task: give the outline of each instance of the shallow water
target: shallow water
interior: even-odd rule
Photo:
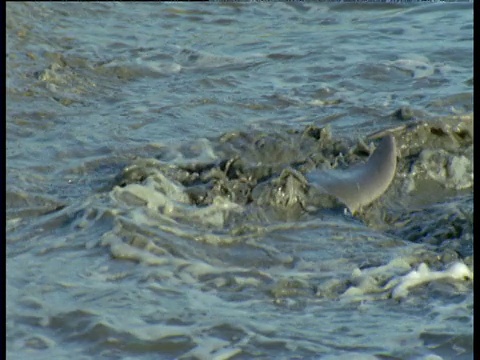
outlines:
[[[7,358],[236,359],[350,358],[381,359],[473,358],[473,133],[473,15],[471,3],[388,4],[240,3],[191,4],[183,3],[7,3],[7,244]],[[378,143],[374,133],[390,129],[397,139],[398,172],[386,193],[353,217],[334,201],[332,206],[312,207],[303,191],[301,177],[315,168],[342,168],[365,160]],[[300,175],[282,175],[287,168]]]

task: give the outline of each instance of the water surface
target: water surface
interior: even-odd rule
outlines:
[[[398,359],[473,359],[473,294],[471,277],[457,278],[447,271],[452,264],[465,264],[471,272],[473,259],[473,144],[466,129],[473,123],[473,15],[471,3],[384,4],[322,3],[202,3],[7,3],[7,179],[6,199],[7,213],[7,356],[11,359],[119,358],[152,359],[324,359]],[[377,142],[372,133],[394,128],[399,148],[398,174],[387,194],[355,218],[338,207],[310,211],[261,204],[238,194],[254,180],[270,186],[287,166],[303,173],[318,165],[340,167],[365,160]],[[396,297],[408,274],[424,269],[426,277],[444,273],[444,279],[427,281]]]

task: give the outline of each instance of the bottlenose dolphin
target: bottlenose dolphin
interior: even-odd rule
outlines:
[[[395,175],[397,158],[396,157],[396,146],[395,139],[390,133],[381,140],[381,141],[366,163],[352,166],[346,169],[340,170],[336,169],[330,170],[315,170],[305,175],[311,185],[321,192],[332,195],[345,204],[352,214],[353,214],[361,207],[370,203],[379,197],[387,190]]]

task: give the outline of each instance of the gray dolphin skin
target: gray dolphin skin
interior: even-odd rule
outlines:
[[[397,158],[396,157],[396,147],[395,138],[390,134],[383,138],[376,149],[365,164],[358,165],[354,165],[344,170],[315,170],[306,175],[311,185],[317,188],[322,192],[330,194],[334,196],[347,206],[351,213],[353,214],[361,207],[370,203],[379,197],[387,190],[395,175]]]

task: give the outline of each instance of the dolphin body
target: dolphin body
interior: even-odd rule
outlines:
[[[359,208],[370,203],[379,197],[387,190],[395,175],[397,159],[396,154],[396,144],[394,136],[388,133],[381,141],[366,163],[358,165],[354,165],[346,169],[340,170],[336,169],[330,170],[315,170],[307,174],[306,177],[310,184],[322,193],[332,195],[345,204],[353,215]]]

